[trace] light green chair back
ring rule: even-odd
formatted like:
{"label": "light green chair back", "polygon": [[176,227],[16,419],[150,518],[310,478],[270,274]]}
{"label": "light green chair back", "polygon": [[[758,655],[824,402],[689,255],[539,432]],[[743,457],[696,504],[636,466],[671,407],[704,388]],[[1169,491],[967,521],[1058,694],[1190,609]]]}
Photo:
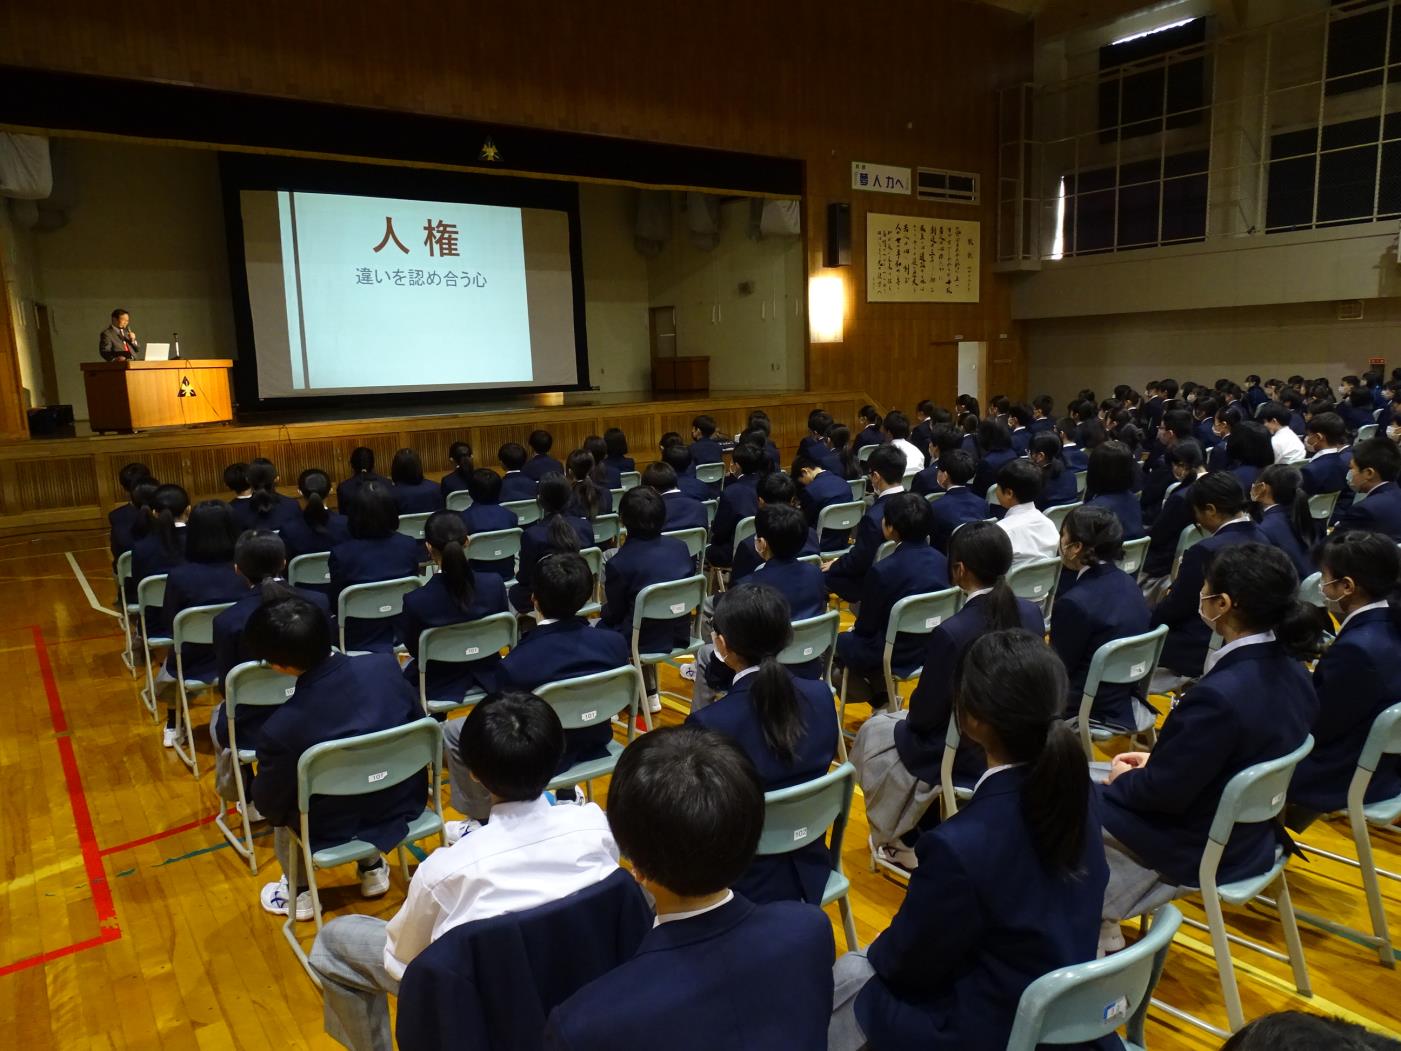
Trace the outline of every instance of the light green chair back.
{"label": "light green chair back", "polygon": [[858,448],[856,452],[856,457],[857,463],[865,464],[871,455],[880,446],[876,444],[867,444]]}
{"label": "light green chair back", "polygon": [[710,499],[701,501],[706,513],[707,528],[712,525],[718,510],[718,499]]}
{"label": "light green chair back", "polygon": [[351,585],[340,592],[337,604],[337,615],[340,649],[344,652],[346,648],[346,623],[348,618],[371,620],[393,618],[402,612],[404,595],[423,585],[419,577],[403,577],[383,581]]}
{"label": "light green chair back", "polygon": [[1317,521],[1325,523],[1331,518],[1340,495],[1337,491],[1329,493],[1319,493],[1309,497],[1308,502],[1310,516]]}
{"label": "light green chair back", "polygon": [[1299,588],[1299,601],[1320,608],[1327,608],[1321,587],[1323,577],[1321,572],[1313,572],[1301,582]]}
{"label": "light green chair back", "polygon": [[941,491],[926,494],[926,499],[928,503],[932,505],[947,495],[946,491],[941,490]]}
{"label": "light green chair back", "polygon": [[[132,553],[129,549],[117,557],[114,573],[118,589],[118,593],[121,597],[121,605],[125,611],[127,605],[125,594],[125,582],[131,577]],[[125,620],[125,613],[122,614]]]}
{"label": "light green chair back", "polygon": [[632,631],[632,652],[640,662],[657,663],[670,657],[698,650],[702,640],[695,636],[694,627],[688,644],[665,654],[643,654],[640,650],[640,633],[644,620],[670,620],[689,615],[699,610],[705,598],[705,580],[703,575],[698,574],[687,578],[649,585],[640,590],[633,606]]}
{"label": "light green chair back", "polygon": [[473,502],[469,492],[466,490],[457,490],[448,494],[446,501],[446,509],[459,512],[467,509],[471,507]]}
{"label": "light green chair back", "polygon": [[[860,499],[848,502],[828,505],[819,511],[817,521],[819,541],[830,531],[847,532],[855,528],[860,522],[866,510],[866,505]],[[846,544],[841,547],[820,552],[830,555],[845,553]]]}
{"label": "light green chair back", "polygon": [[909,464],[906,468],[902,477],[902,485],[906,491],[910,491],[911,484],[913,480],[924,467],[918,464]]}
{"label": "light green chair back", "polygon": [[1072,511],[1078,507],[1083,506],[1081,502],[1053,506],[1045,510],[1044,514],[1055,526],[1058,532],[1063,528],[1065,520]]}
{"label": "light green chair back", "polygon": [[485,562],[517,558],[520,554],[522,530],[518,528],[507,529],[481,532],[468,536],[468,556],[471,560]]}
{"label": "light green chair back", "polygon": [[1357,429],[1356,442],[1364,441],[1374,436],[1378,433],[1379,425],[1375,423],[1363,425]]}
{"label": "light green chair back", "polygon": [[1374,775],[1384,755],[1394,755],[1401,754],[1401,702],[1387,708],[1375,719],[1358,760],[1358,768]]}
{"label": "light green chair back", "polygon": [[985,497],[986,503],[992,507],[1000,507],[1001,506],[997,498],[998,485],[995,482],[986,489]]}
{"label": "light green chair back", "polygon": [[331,576],[329,566],[329,552],[316,552],[296,556],[288,563],[288,582],[290,586],[307,585],[323,585],[329,583]]}
{"label": "light green chair back", "polygon": [[1088,760],[1094,761],[1092,741],[1108,739],[1118,734],[1093,727],[1091,721],[1093,702],[1101,686],[1105,684],[1136,684],[1150,679],[1159,662],[1168,631],[1168,625],[1161,625],[1149,632],[1103,643],[1093,655],[1078,709],[1077,722],[1082,745]]}
{"label": "light green chair back", "polygon": [[888,694],[893,706],[898,709],[900,702],[896,684],[917,678],[922,673],[922,667],[900,670],[893,668],[893,651],[898,636],[902,634],[929,635],[943,622],[958,612],[963,600],[963,591],[955,586],[938,591],[908,596],[897,601],[892,608],[887,621],[883,654],[883,666]]}
{"label": "light green chair back", "polygon": [[138,582],[137,591],[137,602],[140,612],[143,634],[151,645],[168,645],[174,640],[169,636],[152,638],[147,635],[145,621],[145,609],[163,606],[167,579],[166,573],[147,577]]}
{"label": "light green chair back", "polygon": [[593,584],[592,599],[584,604],[577,613],[581,616],[589,617],[601,612],[600,595],[604,560],[602,551],[598,546],[581,549],[580,554],[588,565],[593,578]]}
{"label": "light green chair back", "polygon": [[879,562],[890,556],[896,549],[899,545],[900,541],[888,540],[882,542],[877,551],[874,561]]}
{"label": "light green chair back", "polygon": [[792,623],[793,639],[778,655],[777,660],[784,665],[801,665],[826,656],[823,679],[830,688],[832,684],[832,669],[834,660],[836,641],[840,628],[840,614],[835,609],[817,616]]}
{"label": "light green chair back", "polygon": [[1144,563],[1151,541],[1151,537],[1145,537],[1123,542],[1123,554],[1119,564],[1124,571],[1131,575],[1137,575]]}
{"label": "light green chair back", "polygon": [[430,628],[420,631],[416,663],[420,701],[426,714],[443,714],[474,703],[486,695],[480,690],[455,699],[429,698],[427,690],[427,666],[430,661],[457,664],[469,664],[488,658],[504,649],[512,649],[518,641],[518,621],[513,613],[503,612],[467,622]]}
{"label": "light green chair back", "polygon": [[641,482],[641,473],[636,471],[624,471],[620,473],[620,488],[625,491],[638,486]]}
{"label": "light green chair back", "polygon": [[700,464],[696,466],[695,475],[698,480],[706,484],[713,484],[720,483],[725,475],[726,466],[722,463],[715,463]]}
{"label": "light green chair back", "polygon": [[1060,968],[1039,977],[1022,992],[1006,1051],[1033,1051],[1040,1045],[1085,1044],[1112,1033],[1125,1024],[1130,1045],[1141,1049],[1144,1044],[1143,1029],[1148,1003],[1174,936],[1183,920],[1178,908],[1167,903],[1155,912],[1148,933],[1130,946],[1105,958]]}
{"label": "light green chair back", "polygon": [[186,608],[177,613],[174,620],[172,637],[178,663],[183,647],[190,644],[213,644],[213,622],[217,615],[230,607],[234,603],[220,603]]}
{"label": "light green chair back", "polygon": [[692,557],[699,557],[704,550],[707,542],[707,530],[697,527],[686,529],[666,531],[660,535],[682,540],[685,544]]}
{"label": "light green chair back", "polygon": [[[635,735],[639,703],[644,693],[642,674],[638,668],[630,664],[612,670],[550,683],[538,688],[536,693],[554,709],[566,731],[604,725],[626,710],[629,742]],[[624,746],[609,740],[605,756],[579,762],[554,777],[547,787],[551,790],[582,784],[587,788],[592,780],[612,774]]]}
{"label": "light green chair back", "polygon": [[252,761],[255,755],[251,750],[240,750],[236,743],[236,724],[240,708],[279,706],[291,698],[295,691],[295,679],[274,669],[264,661],[248,661],[235,666],[226,676],[224,684],[224,702],[229,731],[230,748],[244,761]]}
{"label": "light green chair back", "polygon": [[1076,483],[1076,487],[1077,495],[1083,497],[1087,489],[1087,470],[1075,471]]}
{"label": "light green chair back", "polygon": [[1012,568],[1006,575],[1007,584],[1018,597],[1034,602],[1041,607],[1043,616],[1048,613],[1057,588],[1063,566],[1059,558],[1047,558],[1034,560]]}
{"label": "light green chair back", "polygon": [[499,505],[515,513],[521,526],[529,525],[539,520],[542,516],[538,502],[532,498],[527,500],[505,501]]}
{"label": "light green chair back", "polygon": [[756,535],[756,519],[754,515],[742,519],[736,524],[732,548],[733,551],[738,551],[743,541]]}
{"label": "light green chair back", "polygon": [[593,530],[596,543],[601,544],[615,540],[619,537],[620,521],[618,513],[610,513],[597,516],[593,521]]}
{"label": "light green chair back", "polygon": [[851,491],[853,501],[864,501],[866,493],[866,481],[864,477],[860,477],[847,480]]}
{"label": "light green chair back", "polygon": [[433,512],[418,512],[420,513],[400,514],[398,523],[397,532],[416,540],[423,540],[426,522]]}
{"label": "light green chair back", "polygon": [[1211,855],[1210,844],[1220,848],[1215,853],[1217,862],[1236,824],[1255,824],[1273,820],[1283,808],[1289,783],[1295,768],[1312,750],[1315,741],[1310,734],[1299,747],[1284,756],[1247,767],[1234,775],[1223,790],[1209,832],[1208,856],[1203,858],[1203,868],[1207,865]]}
{"label": "light green chair back", "polygon": [[1182,559],[1186,551],[1196,543],[1205,538],[1206,534],[1201,528],[1195,525],[1191,525],[1184,528],[1180,534],[1173,560],[1171,572],[1171,576],[1174,580],[1178,573]]}

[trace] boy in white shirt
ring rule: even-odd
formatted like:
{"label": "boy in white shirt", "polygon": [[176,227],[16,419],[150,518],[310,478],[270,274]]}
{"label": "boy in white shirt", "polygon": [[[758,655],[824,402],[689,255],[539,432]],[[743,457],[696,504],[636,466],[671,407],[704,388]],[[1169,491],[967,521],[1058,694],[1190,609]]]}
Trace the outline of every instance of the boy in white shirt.
{"label": "boy in white shirt", "polygon": [[326,924],[314,943],[309,960],[323,987],[326,1032],[351,1051],[393,1051],[386,994],[396,993],[407,965],[436,939],[460,924],[541,906],[596,884],[617,870],[618,850],[603,812],[596,804],[552,806],[543,793],[565,750],[564,732],[554,709],[534,694],[503,693],[480,702],[464,720],[460,743],[462,760],[493,797],[490,821],[451,846],[435,850],[415,871],[404,905],[389,922],[363,915],[340,916]]}
{"label": "boy in white shirt", "polygon": [[1289,464],[1300,463],[1307,459],[1307,452],[1302,441],[1290,426],[1292,415],[1287,407],[1276,403],[1271,403],[1264,406],[1259,412],[1257,417],[1271,434],[1271,443],[1276,464]]}
{"label": "boy in white shirt", "polygon": [[1013,548],[1013,568],[1034,560],[1059,557],[1059,532],[1054,523],[1035,506],[1035,500],[1040,494],[1043,482],[1041,470],[1028,460],[1019,459],[1007,462],[998,472],[996,495],[999,504],[1006,509],[1006,514],[997,524],[1008,533]]}
{"label": "boy in white shirt", "polygon": [[885,416],[884,427],[890,439],[890,444],[901,450],[906,458],[906,475],[911,474],[923,469],[926,464],[926,454],[908,440],[911,428],[907,417],[896,409]]}

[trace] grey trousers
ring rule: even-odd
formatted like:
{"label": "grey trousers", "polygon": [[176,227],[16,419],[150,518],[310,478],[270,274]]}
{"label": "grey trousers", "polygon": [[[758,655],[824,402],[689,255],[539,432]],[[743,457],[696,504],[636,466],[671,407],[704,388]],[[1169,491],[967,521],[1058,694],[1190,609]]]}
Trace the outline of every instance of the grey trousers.
{"label": "grey trousers", "polygon": [[386,921],[364,915],[347,915],[330,920],[317,936],[309,955],[310,965],[322,982],[324,1024],[327,1034],[351,1051],[394,1051],[388,1008],[388,993],[397,995],[399,983],[387,973],[383,961],[386,942]]}
{"label": "grey trousers", "polygon": [[713,643],[704,643],[696,654],[695,662],[696,676],[692,685],[691,712],[696,712],[715,702],[718,692],[705,681],[705,670],[710,664],[715,648]]}
{"label": "grey trousers", "polygon": [[1103,834],[1106,859],[1109,867],[1109,878],[1105,893],[1101,919],[1107,921],[1118,921],[1147,913],[1177,896],[1179,888],[1165,882],[1156,871],[1146,866],[1125,846],[1105,830]]}
{"label": "grey trousers", "polygon": [[219,711],[222,707],[222,701],[211,717],[209,727],[210,738],[214,745],[216,761],[216,791],[220,798],[229,802],[237,802],[238,794],[234,776],[235,763],[232,750],[222,745],[215,733],[215,725]]}
{"label": "grey trousers", "polygon": [[457,810],[480,822],[484,822],[489,818],[491,807],[490,793],[470,775],[470,770],[459,756],[459,743],[465,719],[449,719],[443,724],[444,756],[449,772],[450,797],[451,805]]}
{"label": "grey trousers", "polygon": [[834,963],[834,1005],[829,1027],[828,1051],[861,1051],[868,1046],[866,1038],[857,1021],[854,1007],[857,996],[875,973],[868,961],[864,951],[846,952]]}

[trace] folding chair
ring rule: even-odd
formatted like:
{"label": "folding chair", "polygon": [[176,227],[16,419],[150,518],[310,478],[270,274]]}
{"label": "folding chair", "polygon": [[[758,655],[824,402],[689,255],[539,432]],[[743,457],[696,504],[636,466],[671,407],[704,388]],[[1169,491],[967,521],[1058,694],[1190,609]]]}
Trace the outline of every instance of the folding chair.
{"label": "folding chair", "polygon": [[926,494],[926,498],[927,502],[932,505],[937,501],[947,495],[946,491],[940,491]]}
{"label": "folding chair", "polygon": [[1001,505],[997,498],[998,485],[995,482],[986,489],[985,499],[987,504],[991,507],[1000,508]]}
{"label": "folding chair", "polygon": [[620,488],[625,491],[638,486],[641,482],[641,476],[640,472],[634,471],[624,471],[620,473]]}
{"label": "folding chair", "polygon": [[1081,470],[1075,472],[1077,495],[1083,497],[1087,490],[1087,470]]}
{"label": "folding chair", "polygon": [[468,664],[486,659],[504,649],[512,649],[518,641],[518,622],[514,613],[502,612],[464,623],[428,628],[419,633],[417,662],[419,700],[426,715],[444,715],[474,705],[486,696],[486,691],[474,690],[457,699],[429,698],[427,687],[427,666],[429,662]]}
{"label": "folding chair", "polygon": [[735,527],[732,551],[737,553],[744,540],[756,536],[756,516],[750,516],[740,520]]}
{"label": "folding chair", "polygon": [[444,832],[437,786],[440,780],[442,736],[438,722],[427,717],[409,724],[358,736],[319,743],[306,750],[299,759],[297,772],[299,827],[290,833],[287,884],[292,897],[282,933],[314,985],[321,986],[295,933],[296,911],[295,899],[301,865],[305,863],[317,932],[322,929],[323,921],[316,871],[381,856],[379,849],[369,842],[355,839],[314,851],[310,847],[309,808],[312,796],[340,797],[362,795],[391,788],[430,769],[430,778],[425,787],[427,805],[421,815],[409,823],[408,833],[397,847],[401,874],[407,884],[409,877],[405,846]]}
{"label": "folding chair", "polygon": [[821,548],[822,541],[829,531],[840,532],[848,532],[858,526],[867,508],[861,500],[828,505],[819,510],[817,521],[820,554],[829,557],[836,557],[845,553],[847,547],[845,543],[839,548]]}
{"label": "folding chair", "polygon": [[956,719],[951,717],[946,732],[946,738],[940,766],[940,802],[942,819],[947,820],[957,813],[959,800],[966,801],[972,797],[973,787],[957,785],[954,779],[954,768],[957,752],[961,742],[961,736]]}
{"label": "folding chair", "polygon": [[1119,564],[1122,569],[1131,576],[1136,576],[1142,567],[1151,541],[1150,537],[1145,536],[1137,539],[1123,542],[1123,553]]}
{"label": "folding chair", "polygon": [[240,748],[237,736],[237,721],[239,708],[280,706],[295,693],[295,681],[261,661],[249,661],[238,665],[229,672],[224,685],[224,704],[239,814],[242,824],[241,835],[228,825],[225,800],[220,799],[214,822],[234,850],[249,862],[251,873],[256,876],[258,867],[248,810],[248,799],[243,776],[243,765],[256,762],[256,750]]}
{"label": "folding chair", "polygon": [[603,552],[598,546],[581,549],[580,554],[585,560],[589,567],[594,580],[593,593],[593,598],[578,611],[578,616],[591,617],[601,613],[602,606],[600,597],[603,560]]}
{"label": "folding chair", "polygon": [[1340,494],[1336,491],[1329,493],[1320,493],[1309,497],[1308,502],[1310,516],[1316,521],[1326,524],[1330,519],[1333,513]]}
{"label": "folding chair", "polygon": [[856,773],[854,766],[845,760],[840,766],[815,780],[765,793],[765,817],[757,852],[757,856],[774,856],[793,852],[807,846],[831,827],[829,846],[833,867],[828,877],[820,903],[823,907],[834,901],[838,903],[848,950],[857,951],[859,947],[849,895],[850,883],[842,871],[841,850],[854,792]]}
{"label": "folding chair", "polygon": [[321,586],[329,583],[331,578],[329,566],[329,552],[316,552],[295,556],[288,564],[288,582],[290,586],[307,585]]}
{"label": "folding chair", "polygon": [[[488,562],[512,559],[514,565],[520,554],[522,532],[520,528],[479,532],[468,537],[468,556],[470,560]],[[514,570],[512,579],[506,582],[508,586],[514,582]]]}
{"label": "folding chair", "polygon": [[864,477],[860,477],[847,480],[851,491],[853,501],[859,501],[864,504],[866,493],[866,481]]}
{"label": "folding chair", "polygon": [[1348,790],[1346,810],[1358,860],[1300,843],[1300,849],[1359,869],[1368,905],[1373,931],[1371,935],[1309,912],[1298,911],[1299,918],[1334,933],[1338,933],[1376,949],[1383,965],[1393,969],[1395,959],[1378,877],[1382,876],[1401,883],[1401,874],[1376,868],[1369,826],[1389,830],[1401,816],[1401,796],[1370,803],[1365,802],[1367,789],[1384,756],[1401,754],[1401,702],[1387,708],[1375,719],[1364,745]]}
{"label": "folding chair", "polygon": [[471,507],[473,502],[469,492],[466,490],[457,490],[448,494],[446,501],[446,509],[461,512]]}
{"label": "folding chair", "polygon": [[124,664],[135,679],[137,672],[134,651],[135,646],[132,634],[133,616],[139,614],[138,606],[128,602],[125,589],[126,583],[131,577],[132,551],[127,551],[118,556],[114,570],[114,578],[116,583],[118,612],[124,635],[124,648],[121,656]]}
{"label": "folding chair", "polygon": [[1136,727],[1130,732],[1092,721],[1091,712],[1095,697],[1101,685],[1147,683],[1158,664],[1168,631],[1168,625],[1160,625],[1151,632],[1110,641],[1100,646],[1093,655],[1074,724],[1079,734],[1087,760],[1094,762],[1093,741],[1105,741],[1124,736],[1134,738],[1147,735],[1150,748],[1156,736],[1153,723]]}
{"label": "folding chair", "polygon": [[423,585],[419,577],[409,576],[382,581],[351,585],[340,592],[337,604],[337,621],[339,636],[339,648],[348,654],[346,639],[347,618],[373,620],[394,618],[402,612],[404,595]]}
{"label": "folding chair", "polygon": [[416,540],[423,540],[426,522],[433,512],[400,514],[397,528],[397,532]]}
{"label": "folding chair", "polygon": [[189,694],[218,688],[217,676],[213,681],[187,679],[184,673],[183,648],[189,644],[213,645],[212,625],[215,618],[234,603],[222,603],[185,608],[174,617],[172,644],[176,665],[176,683],[179,700],[177,711],[177,734],[174,750],[179,758],[188,766],[194,776],[198,777],[197,753],[194,744],[189,712]]}
{"label": "folding chair", "polygon": [[1364,441],[1376,435],[1379,430],[1379,425],[1374,423],[1364,425],[1358,428],[1356,439],[1357,442]]}
{"label": "folding chair", "polygon": [[[1245,1024],[1230,952],[1232,942],[1291,965],[1296,988],[1304,996],[1312,995],[1296,919],[1285,875],[1286,854],[1277,848],[1275,862],[1266,872],[1218,886],[1218,866],[1235,825],[1272,821],[1282,810],[1291,776],[1298,763],[1311,751],[1314,741],[1310,735],[1296,750],[1282,757],[1248,767],[1234,775],[1223,790],[1199,867],[1199,891],[1208,920],[1206,924],[1185,917],[1183,923],[1209,932],[1229,1020],[1229,1031],[1223,1030],[1180,1009],[1154,999],[1153,1004],[1174,1017],[1226,1039]],[[1226,932],[1221,904],[1244,905],[1272,886],[1277,886],[1277,907],[1289,954],[1285,955],[1268,947]]]}
{"label": "folding chair", "polygon": [[[776,656],[779,663],[790,666],[806,664],[825,655],[825,666],[822,681],[832,690],[832,672],[836,641],[840,628],[840,613],[834,609],[817,616],[792,622],[792,641]],[[839,757],[844,763],[846,759],[846,745],[844,736],[839,733],[838,742]]]}
{"label": "folding chair", "polygon": [[1151,994],[1161,974],[1169,947],[1183,919],[1177,907],[1167,903],[1155,912],[1149,932],[1129,947],[1104,958],[1059,968],[1036,979],[1022,992],[1006,1051],[1034,1051],[1040,1045],[1084,1044],[1115,1032],[1120,1025],[1126,1025],[1127,1051],[1145,1051],[1144,1025]]}
{"label": "folding chair", "polygon": [[1179,535],[1170,573],[1172,580],[1176,579],[1182,559],[1188,549],[1196,543],[1205,538],[1206,534],[1201,528],[1195,525],[1191,525],[1184,528]]}
{"label": "folding chair", "polygon": [[1078,507],[1083,506],[1082,502],[1076,502],[1053,506],[1045,510],[1044,514],[1056,527],[1058,532],[1063,529],[1064,523],[1069,514]]}
{"label": "folding chair", "polygon": [[873,444],[868,444],[860,447],[856,451],[856,459],[858,463],[864,465],[875,450],[880,446]]}
{"label": "folding chair", "polygon": [[686,545],[688,551],[693,558],[699,558],[703,555],[707,542],[707,530],[697,527],[692,528],[666,531],[660,535],[682,540]]}
{"label": "folding chair", "polygon": [[600,545],[618,539],[620,528],[620,522],[619,515],[615,513],[598,515],[592,522],[595,542]]}
{"label": "folding chair", "polygon": [[726,473],[725,463],[715,463],[700,464],[696,466],[695,475],[698,481],[711,485],[722,483]]}
{"label": "folding chair", "polygon": [[[639,701],[645,694],[640,671],[632,664],[610,670],[547,684],[537,688],[536,694],[554,709],[565,730],[582,729],[608,722],[624,710],[628,710],[628,741],[634,739]],[[592,799],[591,785],[595,779],[611,775],[625,746],[609,740],[606,756],[577,763],[553,778],[546,788],[552,791],[582,784],[586,798]]]}
{"label": "folding chair", "polygon": [[537,500],[533,499],[509,501],[502,502],[500,506],[513,512],[517,515],[520,527],[531,524],[541,519],[541,511]]}
{"label": "folding chair", "polygon": [[[692,621],[691,636],[687,644],[664,653],[642,653],[640,646],[640,633],[644,620],[669,620],[699,612],[705,596],[705,577],[699,573],[690,577],[646,586],[638,594],[634,603],[631,636],[632,664],[638,671],[639,709],[643,716],[646,729],[650,731],[653,727],[642,674],[645,666],[673,663],[677,657],[697,654],[703,640],[696,635],[696,622]],[[659,689],[659,694],[689,703],[689,698]]]}
{"label": "folding chair", "polygon": [[153,718],[158,717],[155,681],[152,659],[152,649],[173,645],[173,638],[169,636],[151,638],[146,617],[146,608],[163,607],[167,575],[161,574],[143,578],[137,584],[137,614],[140,622],[145,668],[146,685],[141,692],[141,701]]}
{"label": "folding chair", "polygon": [[879,562],[890,556],[899,545],[900,541],[888,540],[882,542],[873,561]]}
{"label": "folding chair", "polygon": [[1322,572],[1314,572],[1300,582],[1299,591],[1299,600],[1306,604],[1320,608],[1327,608],[1321,588],[1322,580]]}
{"label": "folding chair", "polygon": [[902,477],[902,485],[907,492],[909,491],[913,480],[919,473],[923,469],[922,466],[908,465]]}
{"label": "folding chair", "polygon": [[1012,568],[1006,575],[1006,582],[1016,596],[1033,602],[1039,606],[1048,631],[1053,603],[1063,565],[1058,557],[1034,560]]}
{"label": "folding chair", "polygon": [[718,499],[710,499],[701,501],[706,513],[707,529],[712,525],[718,510]]}

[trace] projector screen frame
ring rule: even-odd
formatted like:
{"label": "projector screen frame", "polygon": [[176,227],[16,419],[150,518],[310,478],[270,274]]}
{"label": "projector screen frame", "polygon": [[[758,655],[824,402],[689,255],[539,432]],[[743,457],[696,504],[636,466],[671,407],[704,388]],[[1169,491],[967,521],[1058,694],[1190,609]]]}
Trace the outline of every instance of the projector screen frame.
{"label": "projector screen frame", "polygon": [[[413,167],[220,152],[219,167],[229,265],[229,278],[238,353],[234,368],[234,389],[238,408],[247,412],[337,408],[373,400],[375,407],[438,406],[455,401],[482,402],[515,399],[530,395],[590,389],[578,183],[572,180],[523,178]],[[245,247],[240,195],[242,190],[275,190],[439,201],[561,211],[568,217],[576,380],[573,384],[530,385],[262,398],[258,386],[258,368],[252,310],[245,264]]]}

